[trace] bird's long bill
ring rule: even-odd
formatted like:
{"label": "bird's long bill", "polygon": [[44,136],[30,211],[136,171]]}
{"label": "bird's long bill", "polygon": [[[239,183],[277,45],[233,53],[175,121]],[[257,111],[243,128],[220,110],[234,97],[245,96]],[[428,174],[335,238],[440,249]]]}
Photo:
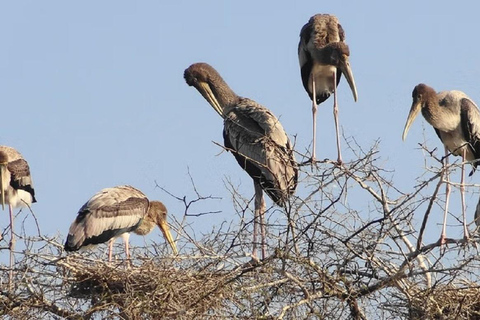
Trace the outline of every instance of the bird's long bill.
{"label": "bird's long bill", "polygon": [[0,164],[0,186],[1,200],[2,210],[4,210],[5,204],[5,192],[6,186],[4,186],[3,179],[6,173],[6,169],[7,169],[5,164]]}
{"label": "bird's long bill", "polygon": [[158,224],[158,225],[162,232],[166,240],[170,245],[175,255],[178,254],[178,251],[174,240],[170,232],[170,230],[168,224],[164,221],[163,221]]}
{"label": "bird's long bill", "polygon": [[412,104],[403,132],[402,139],[405,140],[407,136],[407,134],[411,125],[417,116],[419,112],[421,109],[421,103],[419,102],[414,101]]}
{"label": "bird's long bill", "polygon": [[340,64],[340,67],[341,71],[345,77],[351,89],[355,102],[358,100],[357,90],[356,87],[352,70],[351,69],[350,64],[348,58],[346,58],[343,63]]}
{"label": "bird's long bill", "polygon": [[215,96],[210,87],[206,82],[199,82],[198,85],[197,89],[208,102],[222,118],[224,117],[223,113],[223,109],[220,105],[218,101],[215,97]]}

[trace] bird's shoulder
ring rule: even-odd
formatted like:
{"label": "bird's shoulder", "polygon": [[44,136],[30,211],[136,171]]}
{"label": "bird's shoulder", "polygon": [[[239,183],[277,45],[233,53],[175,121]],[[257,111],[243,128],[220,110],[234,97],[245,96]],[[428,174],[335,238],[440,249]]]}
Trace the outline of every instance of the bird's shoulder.
{"label": "bird's shoulder", "polygon": [[321,48],[331,43],[342,41],[345,41],[345,33],[336,16],[325,14],[319,14],[312,16],[308,23],[303,26],[300,33],[300,39],[299,50],[302,43],[305,50],[310,46],[313,48]]}
{"label": "bird's shoulder", "polygon": [[20,152],[13,148],[8,146],[0,146],[0,151],[5,153],[8,156],[8,160],[9,162],[21,159],[23,159],[23,157]]}
{"label": "bird's shoulder", "polygon": [[30,169],[28,164],[27,161],[22,158],[21,158],[10,161],[9,159],[8,166],[7,164],[8,169],[11,173],[13,175],[14,179],[21,179],[19,178],[30,176]]}
{"label": "bird's shoulder", "polygon": [[267,138],[279,145],[285,146],[289,143],[288,138],[282,125],[277,117],[267,108],[248,98],[242,98],[238,104],[226,115],[225,122],[225,133],[233,139],[240,140],[255,140],[261,138]]}

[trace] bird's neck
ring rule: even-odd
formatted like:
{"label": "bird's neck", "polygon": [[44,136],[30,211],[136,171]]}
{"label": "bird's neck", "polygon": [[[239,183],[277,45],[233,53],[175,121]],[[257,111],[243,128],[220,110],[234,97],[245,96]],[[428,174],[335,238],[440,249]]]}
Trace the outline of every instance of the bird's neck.
{"label": "bird's neck", "polygon": [[232,107],[238,103],[239,97],[228,85],[222,78],[217,78],[211,87],[214,94],[218,102],[225,112]]}

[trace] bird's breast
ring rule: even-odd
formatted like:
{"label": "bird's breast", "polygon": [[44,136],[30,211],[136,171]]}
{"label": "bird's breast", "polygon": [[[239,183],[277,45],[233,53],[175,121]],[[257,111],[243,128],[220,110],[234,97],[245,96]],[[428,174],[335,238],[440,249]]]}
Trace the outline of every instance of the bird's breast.
{"label": "bird's breast", "polygon": [[310,74],[309,85],[311,92],[313,92],[313,87],[312,74],[315,81],[315,91],[317,96],[326,94],[329,95],[333,93],[334,89],[334,74],[336,71],[336,67],[329,65],[323,65],[318,63],[314,63]]}
{"label": "bird's breast", "polygon": [[461,130],[454,130],[449,132],[440,131],[440,136],[443,143],[450,152],[457,156],[463,156],[464,149],[466,152],[466,160],[471,161],[475,160],[475,155],[472,153],[471,148],[468,147],[468,143],[465,138]]}

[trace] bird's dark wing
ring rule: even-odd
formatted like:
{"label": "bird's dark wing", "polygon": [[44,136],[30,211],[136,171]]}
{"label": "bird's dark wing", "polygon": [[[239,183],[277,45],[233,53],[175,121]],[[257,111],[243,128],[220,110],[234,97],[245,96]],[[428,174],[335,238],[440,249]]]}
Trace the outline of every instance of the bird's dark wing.
{"label": "bird's dark wing", "polygon": [[297,181],[298,171],[291,144],[280,122],[269,110],[248,99],[242,99],[238,106],[225,116],[224,141],[226,147],[232,150],[235,157],[240,166],[248,173],[277,204],[284,205],[290,194],[294,193]]}
{"label": "bird's dark wing", "polygon": [[7,167],[11,174],[11,179],[10,184],[13,188],[18,190],[20,189],[25,191],[31,194],[32,198],[32,202],[36,202],[32,179],[30,174],[30,170],[27,161],[22,158],[20,158],[12,161],[9,161]]}
{"label": "bird's dark wing", "polygon": [[[462,98],[460,102],[461,106],[461,122],[462,128],[465,138],[469,145],[476,159],[480,159],[480,112],[478,108],[473,101],[468,98]],[[476,161],[473,165],[474,169],[477,167],[478,163]]]}
{"label": "bird's dark wing", "polygon": [[149,202],[146,196],[140,191],[130,186],[119,186],[117,187],[104,189],[97,193],[86,203],[81,208],[76,219],[72,224],[70,228],[68,237],[65,245],[65,249],[71,251],[78,250],[80,247],[95,244],[106,242],[112,238],[118,236],[123,233],[132,231],[137,228],[146,214],[148,208]]}
{"label": "bird's dark wing", "polygon": [[339,22],[337,25],[337,27],[340,41],[344,42],[345,40],[345,34],[344,30]]}

